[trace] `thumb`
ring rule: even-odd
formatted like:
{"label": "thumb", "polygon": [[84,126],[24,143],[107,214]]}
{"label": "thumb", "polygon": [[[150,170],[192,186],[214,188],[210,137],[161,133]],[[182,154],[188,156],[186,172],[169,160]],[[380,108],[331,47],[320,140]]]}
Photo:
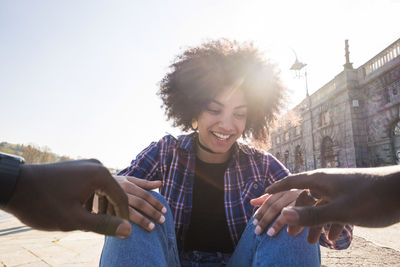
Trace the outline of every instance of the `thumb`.
{"label": "thumb", "polygon": [[99,214],[89,213],[83,209],[80,215],[80,221],[81,229],[78,230],[95,232],[96,233],[105,235],[116,236],[120,238],[124,238],[128,237],[131,232],[131,224],[126,220],[119,217],[103,214]]}
{"label": "thumb", "polygon": [[158,188],[162,185],[162,182],[160,180],[152,181],[136,178],[137,177],[126,176],[127,180],[142,188],[143,189],[150,190]]}
{"label": "thumb", "polygon": [[250,200],[250,204],[253,206],[257,207],[262,205],[271,195],[269,194],[265,194],[257,198],[253,199]]}
{"label": "thumb", "polygon": [[328,204],[323,206],[305,207],[287,207],[282,210],[282,214],[286,220],[289,225],[312,226],[322,225],[326,223],[331,222],[332,217],[330,215],[329,208]]}

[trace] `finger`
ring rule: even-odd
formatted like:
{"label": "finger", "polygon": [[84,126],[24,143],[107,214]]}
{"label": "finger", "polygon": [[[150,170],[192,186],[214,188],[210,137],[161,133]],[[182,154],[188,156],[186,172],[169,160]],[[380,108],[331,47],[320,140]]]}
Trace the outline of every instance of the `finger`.
{"label": "finger", "polygon": [[[255,232],[256,234],[260,234],[264,232],[266,228],[274,219],[281,211],[283,207],[287,204],[284,198],[282,197],[281,197],[272,203],[274,199],[272,198],[277,195],[273,195],[265,202],[259,210],[263,208],[266,208],[262,212],[258,212],[255,216],[255,218],[253,222],[256,227]],[[272,236],[275,232],[269,232]],[[267,203],[270,199],[271,203]]]}
{"label": "finger", "polygon": [[340,236],[343,231],[345,225],[341,224],[332,224],[329,230],[328,238],[329,240],[334,241]]}
{"label": "finger", "polygon": [[131,195],[128,196],[129,201],[129,205],[136,210],[141,212],[159,223],[163,223],[165,220],[165,218],[162,213],[153,207],[150,203],[143,199],[139,197]]}
{"label": "finger", "polygon": [[[286,217],[281,214],[278,217],[268,230],[267,233],[270,236],[274,236],[278,234],[282,229],[287,224]],[[308,204],[309,199],[305,197],[304,196],[305,191],[303,191],[292,204],[293,204],[295,201],[297,205],[301,205]],[[290,200],[286,200],[282,197],[275,203],[278,203],[279,207],[283,207],[287,205]],[[281,209],[283,208],[278,208]]]}
{"label": "finger", "polygon": [[303,190],[299,196],[297,198],[295,204],[295,206],[313,206],[315,203],[316,202],[307,190]]}
{"label": "finger", "polygon": [[321,225],[335,221],[337,222],[340,215],[338,212],[336,203],[332,202],[325,205],[310,207],[289,207],[282,210],[282,212],[286,218],[287,222],[292,225],[310,226]]}
{"label": "finger", "polygon": [[265,194],[257,198],[253,199],[250,200],[250,204],[253,206],[258,207],[262,205],[271,195],[269,194]]}
{"label": "finger", "polygon": [[78,227],[79,230],[88,231],[106,235],[116,236],[121,238],[125,238],[129,235],[131,231],[131,227],[130,223],[126,220],[122,219],[119,217],[102,214],[98,214],[88,213],[86,210],[82,209],[78,213],[76,217],[79,222],[80,227]]}
{"label": "finger", "polygon": [[278,234],[281,230],[286,225],[285,218],[282,216],[278,216],[278,217],[275,221],[267,231],[267,235],[272,237]]}
{"label": "finger", "polygon": [[116,214],[118,216],[127,220],[129,216],[128,203],[127,195],[119,185],[115,179],[110,175],[108,176],[99,176],[103,178],[103,180],[104,184],[100,190],[100,194],[106,196],[108,201],[112,204]]}
{"label": "finger", "polygon": [[308,238],[307,239],[310,244],[316,244],[319,240],[322,231],[322,227],[324,226],[314,226],[316,227],[311,227],[309,230]]}
{"label": "finger", "polygon": [[[257,225],[259,221],[263,218],[264,214],[270,209],[270,205],[271,206],[283,196],[284,192],[283,192],[272,195],[271,195],[263,202],[261,206],[257,211],[254,217],[255,217],[254,221],[254,225]],[[276,206],[272,207],[275,208],[275,207]],[[279,210],[278,212],[280,212]],[[277,212],[276,214],[278,214]]]}
{"label": "finger", "polygon": [[134,223],[146,230],[149,231],[150,231],[154,230],[155,226],[156,225],[140,213],[134,209],[133,208],[129,208],[130,215],[129,216],[130,220]]}
{"label": "finger", "polygon": [[320,184],[319,179],[315,179],[315,178],[316,177],[309,173],[301,173],[297,174],[294,174],[289,176],[274,183],[273,184],[266,188],[265,192],[270,194],[274,194],[282,191],[286,191],[294,188],[301,189],[311,189],[316,190],[320,188],[321,186],[321,182]]}
{"label": "finger", "polygon": [[155,181],[150,181],[142,179],[136,178],[137,177],[126,176],[127,180],[132,183],[144,189],[149,190],[155,189],[160,187],[162,184],[163,183],[159,180]]}
{"label": "finger", "polygon": [[[296,236],[303,231],[304,227],[297,225],[298,221],[298,216],[297,212],[292,213],[294,211],[289,208],[291,207],[287,207],[282,210],[281,214],[285,219],[285,220],[288,225],[287,231],[289,235],[294,236]],[[295,202],[295,206],[311,206],[315,204],[315,200],[311,197],[310,197],[308,192],[305,189],[298,197]]]}
{"label": "finger", "polygon": [[288,225],[287,230],[288,234],[292,236],[296,236],[301,233],[304,229],[305,228],[300,226],[294,225]]}
{"label": "finger", "polygon": [[[165,206],[154,196],[149,192],[136,185],[132,183],[131,183],[127,185],[127,192],[128,190],[130,196],[134,196],[143,200],[149,204],[155,209],[159,211],[164,214],[165,214],[167,210]],[[143,208],[144,207],[144,203],[143,203],[139,203],[140,206],[138,206],[139,210],[143,211],[145,211],[140,209],[141,206],[143,204]],[[132,202],[132,199],[128,200]]]}
{"label": "finger", "polygon": [[281,211],[282,216],[284,216],[286,220],[289,225],[298,225],[299,223],[299,213],[297,209],[293,207],[286,207]]}

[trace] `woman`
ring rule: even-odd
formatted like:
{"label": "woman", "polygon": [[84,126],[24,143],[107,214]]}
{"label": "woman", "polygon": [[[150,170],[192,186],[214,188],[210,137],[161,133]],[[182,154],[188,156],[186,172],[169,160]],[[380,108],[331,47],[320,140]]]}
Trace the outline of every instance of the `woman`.
{"label": "woman", "polygon": [[[283,218],[278,215],[283,208],[294,203],[301,191],[288,191],[271,196],[263,195],[264,189],[275,181],[288,175],[288,170],[271,155],[237,141],[241,137],[265,140],[270,126],[283,103],[284,89],[272,64],[266,62],[252,45],[220,40],[208,42],[198,47],[187,49],[171,66],[171,70],[161,82],[159,94],[162,98],[167,116],[174,121],[174,125],[185,131],[193,130],[193,133],[175,138],[169,135],[152,144],[140,153],[130,166],[121,172],[118,181],[128,195],[133,230],[129,238],[124,240],[110,237],[106,238],[101,260],[101,266],[233,266],[268,266],[273,265],[320,266],[319,245],[307,244],[307,230],[292,238],[285,230],[280,231],[284,224]],[[319,243],[332,248],[347,248],[351,241],[352,226],[346,226],[337,242],[331,242],[323,234]],[[159,187],[160,194],[146,191]],[[271,228],[267,226],[278,216]],[[258,210],[254,220],[255,209],[259,206]]]}

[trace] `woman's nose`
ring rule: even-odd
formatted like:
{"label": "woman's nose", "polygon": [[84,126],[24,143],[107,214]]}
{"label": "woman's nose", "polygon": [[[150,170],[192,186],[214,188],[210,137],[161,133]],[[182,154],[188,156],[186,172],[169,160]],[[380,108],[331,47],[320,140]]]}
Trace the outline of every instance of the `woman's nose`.
{"label": "woman's nose", "polygon": [[234,129],[234,125],[233,120],[231,116],[223,116],[220,121],[218,126],[222,128],[225,131],[230,131]]}

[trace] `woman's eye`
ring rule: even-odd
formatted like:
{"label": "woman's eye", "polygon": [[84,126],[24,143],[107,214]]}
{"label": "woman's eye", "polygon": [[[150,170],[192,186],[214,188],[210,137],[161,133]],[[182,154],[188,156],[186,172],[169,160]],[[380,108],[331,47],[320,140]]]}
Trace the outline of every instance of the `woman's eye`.
{"label": "woman's eye", "polygon": [[208,108],[207,111],[213,114],[219,114],[220,112],[220,111],[216,109],[212,109]]}
{"label": "woman's eye", "polygon": [[243,113],[244,114],[241,113],[239,114],[234,114],[235,117],[241,119],[246,118],[247,114]]}

